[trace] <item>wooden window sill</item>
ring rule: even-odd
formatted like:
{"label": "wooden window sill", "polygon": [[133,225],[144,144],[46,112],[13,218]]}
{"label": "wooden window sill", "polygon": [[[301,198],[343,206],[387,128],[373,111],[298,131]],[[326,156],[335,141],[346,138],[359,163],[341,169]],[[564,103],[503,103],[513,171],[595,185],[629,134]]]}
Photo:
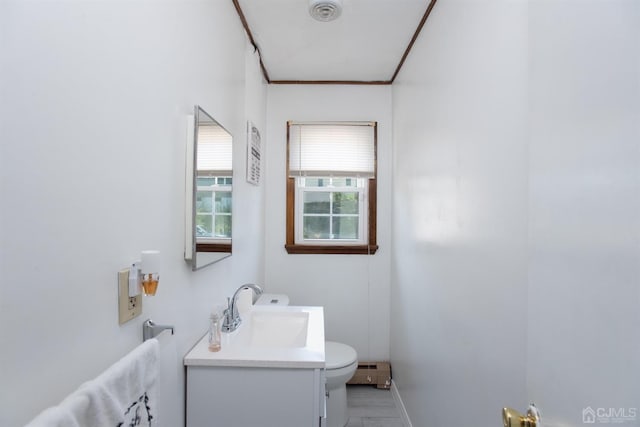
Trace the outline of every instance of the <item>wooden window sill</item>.
{"label": "wooden window sill", "polygon": [[232,247],[231,243],[226,244],[224,243],[218,244],[220,243],[196,243],[196,252],[225,252],[232,253]]}
{"label": "wooden window sill", "polygon": [[347,254],[360,255],[375,254],[378,248],[378,245],[306,245],[286,244],[285,248],[289,254]]}

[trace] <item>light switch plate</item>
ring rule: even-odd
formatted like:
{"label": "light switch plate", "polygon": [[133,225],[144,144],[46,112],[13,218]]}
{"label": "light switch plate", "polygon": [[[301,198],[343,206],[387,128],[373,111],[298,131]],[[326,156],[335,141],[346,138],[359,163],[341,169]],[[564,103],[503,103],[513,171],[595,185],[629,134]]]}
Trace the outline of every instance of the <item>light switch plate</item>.
{"label": "light switch plate", "polygon": [[121,325],[133,319],[142,313],[142,295],[140,294],[134,297],[129,297],[129,269],[123,269],[118,272],[118,298],[119,324]]}

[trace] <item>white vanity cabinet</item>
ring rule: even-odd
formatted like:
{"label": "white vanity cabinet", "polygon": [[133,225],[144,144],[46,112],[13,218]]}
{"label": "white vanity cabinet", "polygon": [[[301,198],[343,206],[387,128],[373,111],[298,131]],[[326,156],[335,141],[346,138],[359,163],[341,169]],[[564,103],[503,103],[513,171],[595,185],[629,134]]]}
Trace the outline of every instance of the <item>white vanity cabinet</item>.
{"label": "white vanity cabinet", "polygon": [[317,427],[324,425],[325,405],[324,369],[291,369],[283,368],[187,366],[187,414],[186,427]]}
{"label": "white vanity cabinet", "polygon": [[184,359],[186,370],[186,427],[321,427],[325,425],[325,361],[324,316],[322,307],[286,307],[254,306],[242,319],[240,327],[235,331],[222,334],[221,351],[209,352],[207,335],[203,337],[189,352]]}

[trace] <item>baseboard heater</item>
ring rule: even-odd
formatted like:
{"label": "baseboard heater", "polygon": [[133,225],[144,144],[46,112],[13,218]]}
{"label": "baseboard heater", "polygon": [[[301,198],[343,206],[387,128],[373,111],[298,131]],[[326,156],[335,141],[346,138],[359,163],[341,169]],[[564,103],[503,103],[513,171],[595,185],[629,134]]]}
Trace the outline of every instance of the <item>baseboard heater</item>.
{"label": "baseboard heater", "polygon": [[373,385],[380,389],[389,389],[391,385],[391,368],[389,362],[359,362],[355,375],[346,383],[352,385]]}

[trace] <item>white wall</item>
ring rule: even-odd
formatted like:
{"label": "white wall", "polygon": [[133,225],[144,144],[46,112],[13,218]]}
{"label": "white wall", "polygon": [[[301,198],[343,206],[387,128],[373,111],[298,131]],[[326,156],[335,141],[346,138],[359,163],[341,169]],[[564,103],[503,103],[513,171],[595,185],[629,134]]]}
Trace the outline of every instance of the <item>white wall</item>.
{"label": "white wall", "polygon": [[[246,118],[253,120],[264,130],[266,90],[251,54],[246,51],[245,35],[230,1],[105,2],[65,1],[44,2],[8,0],[0,3],[1,136],[0,301],[0,426],[21,426],[50,404],[56,404],[81,383],[94,377],[141,342],[141,323],[147,318],[175,325],[176,335],[168,340],[174,361],[161,390],[170,406],[161,408],[162,426],[183,424],[181,358],[206,329],[208,312],[244,281],[263,282],[263,245],[259,237],[265,232],[263,218],[264,186],[255,187],[244,182]],[[233,257],[193,274],[183,259],[185,117],[197,102],[233,133],[236,139],[234,198],[235,209]],[[117,272],[149,248],[161,250],[163,261],[158,296],[144,299],[143,315],[120,327],[117,316]]]}
{"label": "white wall", "polygon": [[[270,143],[268,148],[266,181],[268,206],[266,210],[265,284],[269,292],[288,294],[293,305],[322,305],[325,309],[325,334],[328,339],[346,343],[355,347],[360,360],[388,360],[390,244],[391,134],[391,87],[325,86],[284,86],[272,85],[268,87],[267,134]],[[285,235],[286,178],[285,173],[286,143],[286,124],[288,120],[308,121],[357,120],[378,121],[378,243],[380,248],[375,255],[288,255],[284,249]]]}
{"label": "white wall", "polygon": [[526,76],[526,6],[525,2],[503,1],[482,2],[452,0],[438,3],[393,88],[394,140],[394,172],[391,325],[391,357],[394,379],[414,426],[499,425],[502,406],[521,406],[525,402],[526,330],[527,149],[525,112],[527,107]]}
{"label": "white wall", "polygon": [[[638,3],[632,0],[603,1],[499,0],[487,2],[453,0],[438,3],[394,87],[394,188],[391,335],[391,356],[395,380],[413,425],[431,427],[468,424],[493,425],[500,423],[500,408],[507,405],[523,411],[530,400],[538,403],[549,426],[581,425],[583,407],[638,409],[640,354],[637,307],[640,296],[640,197],[640,16]],[[625,424],[637,425],[640,417]]]}
{"label": "white wall", "polygon": [[530,2],[530,117],[529,172],[529,262],[528,381],[528,397],[543,407],[549,426],[582,425],[582,412],[585,407],[623,409],[628,416],[635,409],[635,418],[624,421],[623,426],[640,425],[640,237],[640,3],[634,0],[542,1]]}

